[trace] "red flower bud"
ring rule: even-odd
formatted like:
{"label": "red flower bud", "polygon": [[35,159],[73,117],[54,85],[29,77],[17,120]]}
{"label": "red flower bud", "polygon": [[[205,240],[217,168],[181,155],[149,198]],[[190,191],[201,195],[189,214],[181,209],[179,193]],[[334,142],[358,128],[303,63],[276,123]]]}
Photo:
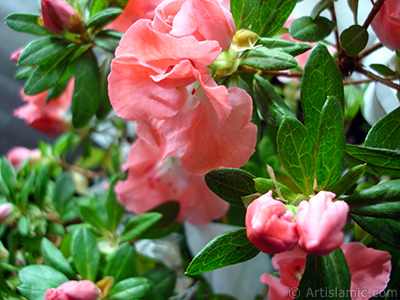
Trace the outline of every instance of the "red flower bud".
{"label": "red flower bud", "polygon": [[386,0],[373,20],[371,24],[374,31],[376,35],[382,44],[387,47],[393,50],[400,50],[400,39],[398,39],[400,32],[400,0]]}
{"label": "red flower bud", "polygon": [[64,29],[76,33],[82,33],[82,25],[80,13],[75,10],[72,6],[65,2],[61,0],[41,0],[41,7],[43,22],[45,27],[49,30],[60,35]]}

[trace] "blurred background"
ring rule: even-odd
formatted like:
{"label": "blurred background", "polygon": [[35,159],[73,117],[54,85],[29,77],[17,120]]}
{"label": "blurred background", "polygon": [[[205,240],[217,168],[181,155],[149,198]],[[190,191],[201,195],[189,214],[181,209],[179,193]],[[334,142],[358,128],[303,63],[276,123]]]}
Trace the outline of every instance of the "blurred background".
{"label": "blurred background", "polygon": [[37,147],[39,139],[49,143],[53,138],[25,125],[25,122],[13,116],[13,110],[23,105],[22,101],[19,94],[24,82],[15,79],[14,76],[17,70],[16,63],[9,60],[10,54],[15,50],[28,44],[35,36],[14,31],[5,24],[4,18],[11,13],[28,13],[39,14],[36,0],[0,0],[0,15],[1,19],[0,26],[0,117],[0,155],[4,155],[11,148],[15,146],[23,146],[31,149]]}

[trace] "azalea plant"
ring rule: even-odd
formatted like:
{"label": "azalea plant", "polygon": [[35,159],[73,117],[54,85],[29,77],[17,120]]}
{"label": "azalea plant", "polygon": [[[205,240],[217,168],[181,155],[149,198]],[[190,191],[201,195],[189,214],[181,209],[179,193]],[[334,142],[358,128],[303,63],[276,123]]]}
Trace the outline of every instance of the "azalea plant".
{"label": "azalea plant", "polygon": [[[56,300],[135,299],[271,299],[398,299],[400,291],[400,152],[399,63],[400,3],[396,0],[359,1],[329,0],[311,1],[283,0],[41,0],[37,14],[12,14],[4,19],[9,28],[36,36],[27,46],[12,53],[11,58],[19,67],[15,80],[21,80],[21,100],[26,103],[13,113],[28,125],[55,138],[53,143],[38,142],[38,149],[12,148],[0,161],[0,299]],[[228,288],[231,274],[210,279],[209,274],[236,265],[239,276],[248,268],[250,276],[241,276],[236,288]],[[204,232],[217,226],[224,229],[195,249]],[[297,16],[295,10],[306,2],[308,14]],[[392,59],[375,55],[384,49]],[[249,286],[255,281],[262,287],[250,291]],[[352,17],[344,23],[344,10]],[[395,104],[386,104],[393,97]]]}

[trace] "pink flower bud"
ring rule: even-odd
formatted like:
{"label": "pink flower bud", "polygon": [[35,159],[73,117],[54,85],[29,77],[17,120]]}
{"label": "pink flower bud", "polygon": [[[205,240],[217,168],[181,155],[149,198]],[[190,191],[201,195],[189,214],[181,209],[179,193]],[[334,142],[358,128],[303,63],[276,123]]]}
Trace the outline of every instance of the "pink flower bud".
{"label": "pink flower bud", "polygon": [[343,243],[344,235],[342,231],[343,228],[346,223],[349,207],[347,203],[343,201],[332,201],[335,196],[336,195],[330,192],[321,191],[315,196],[311,197],[309,201],[302,201],[299,206],[299,210],[296,217],[297,228],[299,235],[299,244],[307,253],[315,255],[327,255]]}
{"label": "pink flower bud", "polygon": [[400,1],[396,0],[386,0],[373,20],[371,24],[374,31],[376,35],[382,44],[387,47],[393,50],[400,50],[400,41],[397,37],[399,36],[400,32]]}
{"label": "pink flower bud", "polygon": [[99,288],[92,282],[88,280],[84,280],[82,281],[69,281],[64,283],[57,288],[48,289],[45,294],[44,300],[95,300],[101,296],[101,292]]}
{"label": "pink flower bud", "polygon": [[12,205],[9,203],[2,203],[4,204],[0,204],[0,223],[4,222],[4,221],[11,213],[13,209]]}
{"label": "pink flower bud", "polygon": [[8,151],[6,155],[6,157],[17,170],[21,165],[24,162],[28,159],[32,160],[37,161],[41,158],[41,152],[39,149],[35,149],[31,150],[27,148],[23,147],[14,147]]}
{"label": "pink flower bud", "polygon": [[11,61],[18,62],[19,57],[24,48],[22,47],[20,48],[19,48],[11,53],[10,58]]}
{"label": "pink flower bud", "polygon": [[292,250],[296,245],[298,240],[297,227],[296,223],[293,220],[294,216],[292,212],[288,210],[283,203],[272,198],[272,190],[256,199],[248,206],[246,216],[246,223],[247,235],[251,243],[252,243],[261,251],[270,254],[275,254],[280,252]]}
{"label": "pink flower bud", "polygon": [[80,33],[82,26],[77,26],[81,24],[76,19],[79,14],[72,6],[65,2],[61,0],[41,0],[41,8],[43,20],[45,27],[49,30],[60,35],[64,29],[68,30],[75,33]]}

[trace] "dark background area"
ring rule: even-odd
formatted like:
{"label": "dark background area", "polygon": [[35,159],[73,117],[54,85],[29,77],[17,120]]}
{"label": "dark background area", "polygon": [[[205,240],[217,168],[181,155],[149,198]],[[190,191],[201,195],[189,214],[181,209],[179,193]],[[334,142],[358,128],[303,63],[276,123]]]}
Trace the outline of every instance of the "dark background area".
{"label": "dark background area", "polygon": [[39,139],[49,143],[54,139],[26,125],[24,121],[13,116],[13,111],[24,104],[20,97],[19,93],[24,84],[24,81],[16,80],[14,76],[17,70],[16,63],[9,60],[10,54],[15,50],[26,45],[31,41],[37,37],[35,36],[15,31],[9,28],[4,22],[4,18],[11,13],[27,13],[40,14],[37,5],[38,1],[34,0],[0,0],[0,15],[1,19],[0,24],[0,155],[4,155],[11,148],[15,146],[23,146],[31,149],[37,148]]}

